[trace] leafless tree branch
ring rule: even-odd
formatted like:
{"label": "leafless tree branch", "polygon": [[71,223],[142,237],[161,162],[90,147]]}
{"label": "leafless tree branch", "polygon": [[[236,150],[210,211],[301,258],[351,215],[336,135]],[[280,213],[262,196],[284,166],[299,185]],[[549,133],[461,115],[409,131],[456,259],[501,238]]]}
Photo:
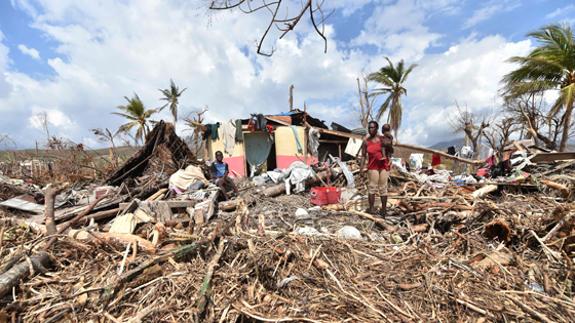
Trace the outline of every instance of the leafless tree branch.
{"label": "leafless tree branch", "polygon": [[[275,51],[273,47],[270,51],[264,51],[263,44],[268,37],[273,25],[281,33],[278,38],[282,39],[296,27],[303,17],[307,14],[315,31],[322,39],[324,43],[324,52],[327,52],[327,38],[325,35],[325,21],[333,12],[333,11],[325,15],[322,9],[325,0],[308,0],[300,1],[300,6],[293,15],[289,15],[290,9],[289,0],[279,0],[268,2],[265,0],[237,0],[233,1],[227,0],[210,0],[209,10],[227,10],[240,9],[243,13],[250,14],[262,10],[270,11],[271,17],[264,32],[259,39],[257,49],[258,54],[266,56],[271,56]],[[285,8],[285,18],[279,18],[280,8]],[[253,6],[254,1],[259,5]]]}

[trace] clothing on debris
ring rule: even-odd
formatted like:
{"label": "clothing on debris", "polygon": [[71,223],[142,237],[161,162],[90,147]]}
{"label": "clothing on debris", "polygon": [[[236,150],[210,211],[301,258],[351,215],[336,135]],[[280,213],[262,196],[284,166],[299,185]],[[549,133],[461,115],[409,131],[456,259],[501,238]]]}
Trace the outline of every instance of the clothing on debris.
{"label": "clothing on debris", "polygon": [[243,137],[242,120],[241,119],[237,119],[236,121],[235,119],[235,141],[238,142],[243,142],[244,138]]}
{"label": "clothing on debris", "polygon": [[225,122],[220,125],[221,138],[222,136],[224,147],[224,153],[228,154],[229,156],[233,155],[234,151],[236,134],[236,129],[233,121],[228,121],[230,122]]}

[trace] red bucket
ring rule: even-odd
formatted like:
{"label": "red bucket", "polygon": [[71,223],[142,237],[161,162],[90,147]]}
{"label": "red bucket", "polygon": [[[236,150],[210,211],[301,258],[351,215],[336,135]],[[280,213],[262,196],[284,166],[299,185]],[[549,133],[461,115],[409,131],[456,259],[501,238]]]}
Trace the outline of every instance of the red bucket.
{"label": "red bucket", "polygon": [[311,198],[311,203],[315,205],[320,205],[335,204],[339,203],[341,192],[339,188],[335,187],[315,187],[310,190]]}

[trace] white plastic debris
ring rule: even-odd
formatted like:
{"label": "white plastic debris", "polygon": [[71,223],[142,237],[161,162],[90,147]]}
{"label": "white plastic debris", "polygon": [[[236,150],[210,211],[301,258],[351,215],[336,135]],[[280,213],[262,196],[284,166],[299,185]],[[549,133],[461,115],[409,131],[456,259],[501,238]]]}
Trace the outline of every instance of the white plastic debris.
{"label": "white plastic debris", "polygon": [[349,239],[358,240],[362,239],[360,231],[356,228],[352,226],[344,226],[336,232],[336,236],[343,239]]}
{"label": "white plastic debris", "polygon": [[279,282],[278,282],[277,286],[278,288],[282,288],[286,286],[291,282],[295,280],[299,279],[299,277],[295,275],[288,276],[290,277],[285,278]]}
{"label": "white plastic debris", "polygon": [[320,233],[315,228],[307,226],[303,227],[301,227],[296,229],[294,232],[297,234],[302,235],[306,235],[310,236],[319,235]]}

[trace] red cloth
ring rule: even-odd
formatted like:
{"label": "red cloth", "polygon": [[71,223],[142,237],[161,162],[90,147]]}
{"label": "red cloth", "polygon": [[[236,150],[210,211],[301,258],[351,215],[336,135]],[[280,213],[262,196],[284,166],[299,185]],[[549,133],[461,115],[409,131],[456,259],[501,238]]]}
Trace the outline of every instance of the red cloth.
{"label": "red cloth", "polygon": [[479,177],[484,177],[488,176],[489,172],[489,169],[487,168],[481,168],[477,170],[476,175]]}
{"label": "red cloth", "polygon": [[441,158],[439,154],[434,154],[432,155],[431,166],[434,167],[438,165],[441,164]]}
{"label": "red cloth", "polygon": [[391,166],[389,158],[383,159],[382,148],[382,143],[379,137],[372,140],[368,139],[366,140],[368,160],[368,164],[367,169],[370,170],[385,170],[389,171]]}
{"label": "red cloth", "polygon": [[494,166],[496,162],[495,156],[493,155],[491,156],[486,159],[486,164],[487,162],[488,167],[490,167],[490,168]]}

